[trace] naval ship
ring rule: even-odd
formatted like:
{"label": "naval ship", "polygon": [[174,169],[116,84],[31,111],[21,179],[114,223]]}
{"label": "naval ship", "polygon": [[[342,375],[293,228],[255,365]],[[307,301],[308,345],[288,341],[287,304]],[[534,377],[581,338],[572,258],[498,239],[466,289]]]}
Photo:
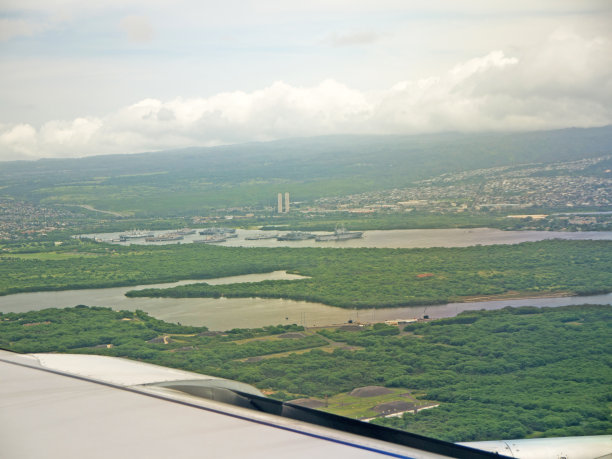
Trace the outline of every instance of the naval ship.
{"label": "naval ship", "polygon": [[363,236],[363,232],[357,231],[348,231],[343,227],[336,227],[334,233],[330,234],[320,235],[316,236],[315,241],[321,242],[328,241],[339,241],[360,238]]}
{"label": "naval ship", "polygon": [[297,231],[293,231],[277,237],[276,239],[279,241],[298,241],[312,239],[316,238],[316,235],[310,233]]}

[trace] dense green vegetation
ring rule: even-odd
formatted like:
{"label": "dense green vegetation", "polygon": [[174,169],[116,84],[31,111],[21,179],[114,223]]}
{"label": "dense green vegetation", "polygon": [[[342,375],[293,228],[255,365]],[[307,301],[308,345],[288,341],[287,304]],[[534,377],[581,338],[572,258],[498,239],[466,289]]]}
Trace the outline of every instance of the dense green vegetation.
{"label": "dense green vegetation", "polygon": [[[0,347],[26,352],[76,352],[128,357],[168,366],[240,380],[277,393],[273,396],[283,398],[334,396],[367,385],[381,385],[406,389],[440,403],[439,407],[378,422],[450,441],[460,441],[541,436],[612,434],[611,404],[612,397],[612,307],[585,305],[556,308],[524,308],[464,313],[455,318],[408,325],[402,332],[396,327],[379,324],[359,331],[325,330],[315,334],[294,325],[251,330],[233,330],[220,334],[208,333],[204,327],[184,327],[155,320],[142,313],[83,307],[4,314],[0,314]],[[324,348],[332,342],[333,349]],[[297,351],[289,355],[278,353]]]}
{"label": "dense green vegetation", "polygon": [[[569,218],[561,214],[568,209],[550,208],[530,208],[529,212],[539,214],[553,214],[543,219],[535,220],[530,217],[522,218],[509,218],[512,212],[486,211],[463,213],[448,213],[425,211],[399,212],[382,211],[370,214],[352,214],[348,212],[332,212],[322,215],[308,215],[294,214],[286,216],[263,217],[240,220],[239,225],[243,227],[261,226],[264,230],[332,231],[339,225],[351,230],[388,230],[401,229],[494,228],[504,230],[574,231],[612,231],[612,214],[593,215],[593,223],[578,224],[569,222]],[[612,208],[589,208],[583,207],[572,211],[579,212],[612,211]],[[525,209],[517,209],[513,212],[519,212],[523,213]]]}
{"label": "dense green vegetation", "polygon": [[[519,219],[514,219],[511,223],[508,218],[502,228],[509,230],[522,230],[526,229],[530,230],[551,231],[612,231],[612,213],[596,215],[588,215],[581,220],[563,215],[563,213],[558,213],[539,220],[533,220],[529,218]],[[598,211],[610,211],[612,210],[602,208]],[[543,213],[551,213],[548,210]]]}
{"label": "dense green vegetation", "polygon": [[325,196],[336,196],[405,186],[417,180],[453,172],[521,163],[565,161],[608,154],[612,128],[600,128],[501,134],[447,134],[404,136],[337,136],[296,139],[209,148],[199,148],[133,155],[102,156],[77,159],[48,159],[31,162],[20,161],[4,164],[0,171],[0,196],[46,204],[89,205],[97,209],[139,216],[172,216],[201,215],[218,208],[273,206],[276,192],[289,191],[296,201],[306,201]]}
{"label": "dense green vegetation", "polygon": [[446,214],[426,212],[378,212],[371,214],[352,214],[348,212],[334,212],[316,216],[295,214],[276,216],[272,218],[261,218],[242,221],[241,224],[248,225],[248,224],[261,226],[263,230],[283,230],[287,229],[309,231],[332,231],[338,226],[344,226],[350,230],[362,230],[424,229],[439,228],[475,228],[484,227],[504,229],[517,224],[508,220],[505,215],[491,213],[487,214]]}
{"label": "dense green vegetation", "polygon": [[31,352],[67,352],[76,349],[110,344],[134,351],[134,347],[165,333],[204,333],[208,328],[183,326],[158,320],[141,311],[112,311],[111,309],[98,307],[92,308],[81,305],[73,308],[61,309],[48,309],[20,314],[12,313],[0,314],[2,321],[0,325],[0,347],[24,353]]}
{"label": "dense green vegetation", "polygon": [[[147,289],[129,292],[128,296],[203,297],[245,297],[286,298],[324,303],[335,306],[365,308],[443,303],[477,295],[497,295],[513,292],[536,294],[559,292],[582,294],[612,291],[612,244],[603,240],[602,244],[592,241],[545,241],[511,246],[491,246],[444,249],[412,249],[408,250],[360,249],[331,250],[319,249],[301,249],[289,257],[295,261],[284,268],[312,278],[298,281],[269,281],[223,285],[193,284],[167,289]],[[280,262],[285,252],[281,250],[274,255]]]}
{"label": "dense green vegetation", "polygon": [[511,293],[546,294],[563,292],[570,294],[592,294],[612,291],[612,241],[544,241],[514,245],[480,246],[461,248],[399,249],[265,248],[215,247],[197,244],[156,246],[115,246],[74,240],[61,246],[42,245],[14,248],[0,256],[0,294],[32,291],[106,287],[164,282],[186,279],[199,279],[286,270],[309,277],[301,280],[211,285],[200,283],[168,289],[148,289],[130,292],[131,296],[213,297],[248,297],[285,298],[318,302],[341,307],[361,308],[443,303],[468,297]]}
{"label": "dense green vegetation", "polygon": [[[401,418],[385,419],[382,424],[421,433],[436,432],[447,438],[477,439],[482,436],[490,438],[534,436],[567,436],[612,433],[610,410],[612,379],[612,310],[609,305],[585,308],[569,307],[558,310],[540,310],[533,308],[508,309],[497,312],[468,314],[450,320],[408,326],[407,330],[423,337],[422,342],[437,345],[439,354],[430,356],[437,371],[436,377],[405,376],[394,379],[390,385],[407,385],[427,391],[427,397],[442,402],[440,409],[424,411],[415,416],[405,415]],[[442,433],[443,429],[454,434]]]}

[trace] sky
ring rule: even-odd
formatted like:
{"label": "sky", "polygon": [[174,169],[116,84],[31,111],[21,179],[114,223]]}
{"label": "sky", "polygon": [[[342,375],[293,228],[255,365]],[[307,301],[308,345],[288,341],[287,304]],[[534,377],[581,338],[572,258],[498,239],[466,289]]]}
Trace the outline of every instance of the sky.
{"label": "sky", "polygon": [[81,0],[0,0],[0,161],[126,153],[330,134],[408,134],[441,132],[526,131],[572,127],[591,127],[612,124],[612,2],[608,0],[427,0],[308,0],[223,0],[111,0],[88,2]]}

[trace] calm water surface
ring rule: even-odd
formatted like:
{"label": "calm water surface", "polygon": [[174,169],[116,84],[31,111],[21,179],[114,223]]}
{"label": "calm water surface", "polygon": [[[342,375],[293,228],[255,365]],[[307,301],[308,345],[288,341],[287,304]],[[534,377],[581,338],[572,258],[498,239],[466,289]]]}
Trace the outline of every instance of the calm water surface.
{"label": "calm water surface", "polygon": [[[417,318],[427,315],[431,318],[451,317],[465,310],[484,309],[498,309],[508,306],[546,306],[553,307],[574,304],[612,304],[612,294],[576,297],[528,299],[446,304],[446,305],[357,310],[344,309],[317,303],[277,299],[247,298],[129,298],[124,295],[129,290],[153,287],[168,287],[203,282],[197,279],[172,283],[113,288],[74,290],[51,292],[22,293],[0,297],[0,312],[18,312],[55,307],[71,307],[79,304],[110,307],[116,310],[144,310],[154,317],[171,322],[179,322],[185,325],[204,325],[213,330],[226,330],[234,328],[248,328],[279,324],[298,324],[308,326],[319,326],[345,323],[350,320],[364,322]],[[288,274],[282,270],[270,273],[245,275],[206,280],[212,284],[288,279],[299,280],[301,276]]]}
{"label": "calm water surface", "polygon": [[[391,308],[371,310],[349,310],[316,303],[277,299],[247,298],[129,298],[124,295],[129,290],[154,287],[161,288],[200,282],[200,280],[187,280],[173,283],[99,289],[74,290],[51,292],[24,293],[0,297],[0,312],[16,312],[53,307],[69,307],[81,304],[131,310],[141,309],[160,319],[190,325],[204,325],[214,330],[256,327],[275,324],[290,324],[295,323],[308,326],[318,326],[345,323],[349,320],[367,322],[421,317],[425,314],[432,318],[451,317],[465,310],[482,309],[498,309],[507,306],[557,306],[588,303],[599,304],[612,304],[612,294],[580,297],[548,298],[494,301],[400,308]],[[344,241],[316,242],[312,240],[289,242],[280,242],[273,239],[251,241],[244,238],[263,232],[254,230],[237,230],[238,237],[230,239],[219,245],[254,247],[362,247],[385,248],[463,247],[475,245],[510,244],[556,238],[573,240],[598,239],[612,240],[612,232],[555,232],[533,231],[504,231],[487,228],[469,229],[442,229],[366,231],[363,238]],[[206,280],[207,283],[215,284],[301,278],[281,271],[271,273],[248,275]],[[90,235],[106,241],[118,238],[120,232]],[[189,243],[204,237],[197,234],[185,236],[181,243]],[[144,243],[143,239],[133,243]]]}
{"label": "calm water surface", "polygon": [[[258,234],[266,234],[286,233],[286,231],[271,231],[265,232],[253,230],[237,230],[237,236],[217,245],[225,246],[258,247],[341,247],[396,248],[459,247],[463,247],[476,245],[511,244],[549,239],[584,240],[588,239],[599,240],[612,240],[612,232],[608,231],[596,232],[560,232],[538,231],[505,231],[488,228],[475,228],[473,229],[430,229],[365,231],[363,238],[343,241],[337,241],[317,242],[311,239],[303,241],[278,241],[274,239],[250,240],[244,238]],[[85,235],[93,238],[97,238],[107,242],[117,239],[121,233],[101,233]],[[190,243],[205,237],[197,234],[185,236],[183,240],[174,243]],[[167,244],[162,242],[152,243],[146,243],[143,238],[131,242],[117,243],[122,245],[137,244],[149,244],[154,245]],[[154,233],[158,235],[169,231],[158,231]],[[314,232],[314,234],[329,234],[324,232]]]}

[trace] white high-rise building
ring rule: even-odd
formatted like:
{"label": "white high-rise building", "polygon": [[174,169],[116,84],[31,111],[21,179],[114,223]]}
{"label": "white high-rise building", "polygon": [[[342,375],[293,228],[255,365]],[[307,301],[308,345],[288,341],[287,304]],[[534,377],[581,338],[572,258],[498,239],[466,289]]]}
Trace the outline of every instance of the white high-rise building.
{"label": "white high-rise building", "polygon": [[283,212],[283,198],[282,193],[278,193],[278,212],[279,214]]}
{"label": "white high-rise building", "polygon": [[290,197],[289,192],[285,192],[284,199],[285,200],[284,204],[285,206],[284,211],[285,213],[289,213],[290,209]]}

